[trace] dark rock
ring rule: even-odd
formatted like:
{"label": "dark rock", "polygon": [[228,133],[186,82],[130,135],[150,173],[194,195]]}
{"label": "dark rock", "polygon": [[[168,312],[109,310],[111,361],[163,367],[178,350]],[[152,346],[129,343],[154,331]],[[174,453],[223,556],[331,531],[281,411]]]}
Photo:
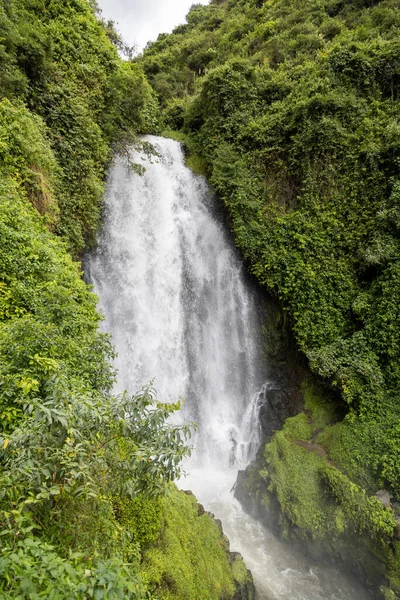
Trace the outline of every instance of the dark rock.
{"label": "dark rock", "polygon": [[376,497],[380,500],[384,507],[389,508],[391,507],[390,498],[389,492],[385,490],[380,490],[375,493]]}
{"label": "dark rock", "polygon": [[[338,539],[331,540],[328,535],[321,541],[312,540],[306,530],[301,529],[283,513],[276,490],[272,484],[264,455],[265,444],[270,442],[275,432],[281,430],[286,419],[304,411],[302,385],[310,380],[317,383],[315,377],[310,374],[305,358],[298,353],[288,326],[288,319],[272,298],[268,298],[262,308],[265,316],[264,351],[269,367],[269,384],[265,385],[258,399],[259,412],[262,435],[260,447],[254,461],[243,471],[239,471],[234,493],[245,511],[260,521],[269,530],[281,537],[284,529],[285,537],[289,537],[288,547],[296,549],[318,563],[337,567],[356,577],[375,593],[385,584],[383,563],[371,548],[370,540],[350,531]],[[334,419],[340,421],[343,417],[339,401]],[[384,497],[380,499],[384,506],[390,506],[390,499],[383,489]],[[239,591],[233,600],[247,600],[248,596],[241,596]],[[327,389],[326,394],[334,400],[336,392]],[[400,515],[396,535],[400,541]]]}
{"label": "dark rock", "polygon": [[259,399],[260,407],[260,421],[264,439],[264,443],[268,442],[271,438],[274,432],[282,427],[284,419],[283,418],[284,411],[283,411],[285,396],[285,392],[282,390],[273,389],[265,391],[265,397]]}
{"label": "dark rock", "polygon": [[[269,477],[259,475],[265,465],[262,452],[258,453],[256,460],[247,467],[245,471],[239,471],[235,491],[235,496],[239,501],[246,512],[256,518],[269,530],[279,537],[282,537],[282,523],[284,522],[287,529],[285,534],[290,540],[290,547],[296,549],[304,555],[320,564],[333,565],[352,576],[356,576],[368,589],[372,589],[374,594],[385,583],[384,576],[384,566],[380,557],[371,551],[369,539],[365,540],[356,533],[348,533],[345,538],[335,539],[334,543],[330,543],[329,536],[319,542],[308,537],[305,532],[287,519],[282,511],[277,495],[271,489]],[[400,540],[400,516],[398,516],[395,537]]]}
{"label": "dark rock", "polygon": [[272,389],[267,392],[267,399],[274,411],[278,412],[282,410],[286,404],[285,399],[286,401],[286,395],[284,391],[280,389]]}
{"label": "dark rock", "polygon": [[400,541],[400,518],[398,515],[396,518],[395,539],[399,541]]}
{"label": "dark rock", "polygon": [[252,578],[251,572],[248,569],[248,576],[251,580],[238,588],[232,600],[254,600],[256,596],[255,595],[255,587]]}
{"label": "dark rock", "polygon": [[234,496],[241,504],[245,512],[256,518],[260,518],[260,506],[257,495],[252,493],[251,476],[249,466],[247,469],[238,471],[236,484],[234,492]]}
{"label": "dark rock", "polygon": [[[234,595],[232,600],[255,600],[255,588],[251,571],[247,569],[247,577],[246,582],[237,584],[237,588]],[[237,560],[243,561],[243,558],[241,554],[237,552],[230,552],[230,559],[231,565]]]}

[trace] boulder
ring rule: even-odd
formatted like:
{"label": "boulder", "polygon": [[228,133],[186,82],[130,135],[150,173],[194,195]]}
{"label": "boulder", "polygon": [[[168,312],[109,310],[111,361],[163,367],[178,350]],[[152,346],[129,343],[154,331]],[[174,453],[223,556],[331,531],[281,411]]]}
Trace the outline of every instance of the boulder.
{"label": "boulder", "polygon": [[384,507],[389,508],[391,507],[390,496],[388,491],[386,490],[380,490],[375,493],[375,495],[380,501],[382,503]]}

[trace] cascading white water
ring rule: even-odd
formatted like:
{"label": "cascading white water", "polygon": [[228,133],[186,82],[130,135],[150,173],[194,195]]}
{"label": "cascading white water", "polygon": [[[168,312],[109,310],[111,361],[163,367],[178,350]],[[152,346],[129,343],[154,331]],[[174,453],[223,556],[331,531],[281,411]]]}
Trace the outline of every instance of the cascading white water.
{"label": "cascading white water", "polygon": [[117,391],[127,390],[134,393],[153,378],[159,400],[171,402],[184,397],[183,419],[197,421],[193,457],[185,464],[188,476],[180,485],[193,490],[201,502],[222,520],[233,549],[241,552],[252,571],[260,600],[284,599],[291,600],[352,600],[366,598],[364,591],[335,572],[313,567],[244,513],[230,491],[235,481],[238,468],[243,468],[253,456],[259,442],[259,432],[257,403],[263,380],[258,336],[259,326],[254,298],[245,280],[242,266],[224,231],[223,224],[213,215],[213,199],[203,178],[194,176],[185,166],[180,145],[169,139],[148,137],[160,156],[151,158],[136,153],[135,162],[142,161],[146,170],[143,177],[134,172],[125,158],[117,158],[111,170],[105,202],[104,225],[96,252],[87,261],[87,274],[100,298],[100,309],[105,315],[104,329],[111,333],[118,355],[115,364],[118,371]]}

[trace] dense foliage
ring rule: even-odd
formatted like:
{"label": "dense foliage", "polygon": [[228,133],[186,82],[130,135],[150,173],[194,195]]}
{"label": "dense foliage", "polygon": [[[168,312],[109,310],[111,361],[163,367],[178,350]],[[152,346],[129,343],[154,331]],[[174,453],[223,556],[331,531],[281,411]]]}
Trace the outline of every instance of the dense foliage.
{"label": "dense foliage", "polygon": [[138,501],[142,503],[142,512],[147,512],[157,535],[160,524],[152,498],[160,495],[168,481],[179,475],[179,462],[187,450],[183,443],[189,434],[189,427],[176,428],[167,423],[170,413],[177,407],[158,404],[151,389],[144,389],[139,396],[110,398],[71,389],[63,376],[54,375],[46,382],[44,399],[35,397],[25,398],[23,405],[25,416],[20,426],[10,435],[1,439],[0,522],[3,547],[0,557],[0,589],[4,598],[144,598],[148,596],[138,574],[142,547],[149,539],[140,530],[141,517],[125,522],[123,506],[133,511]]}
{"label": "dense foliage", "polygon": [[193,5],[186,23],[146,47],[141,63],[162,103],[165,128],[184,131],[189,147],[204,159],[208,176],[227,205],[238,244],[258,280],[279,297],[291,323],[299,347],[307,356],[312,370],[336,389],[337,402],[347,409],[347,416],[336,430],[335,463],[370,492],[388,485],[394,496],[400,496],[400,343],[399,293],[400,161],[399,129],[400,105],[400,4],[398,0],[310,0],[213,0],[209,6]]}
{"label": "dense foliage", "polygon": [[[109,146],[120,142],[134,131],[147,130],[153,126],[156,102],[141,69],[134,63],[120,60],[117,50],[110,40],[119,41],[114,30],[97,19],[94,13],[95,3],[84,0],[69,0],[65,2],[50,0],[8,0],[0,4],[0,101],[10,100],[15,106],[23,104],[42,118],[35,121],[38,128],[42,128],[58,164],[57,170],[48,162],[49,158],[36,151],[36,137],[32,127],[24,133],[23,127],[29,125],[15,115],[15,124],[9,120],[11,140],[17,157],[20,152],[29,151],[27,170],[21,177],[29,184],[28,195],[34,205],[43,214],[47,212],[52,190],[57,195],[58,219],[54,219],[56,207],[52,205],[53,229],[67,237],[74,255],[78,255],[88,243],[92,243],[99,223],[105,168],[110,157]],[[7,152],[7,138],[2,138],[2,151]],[[52,176],[51,186],[46,176],[50,169]]]}
{"label": "dense foliage", "polygon": [[[0,4],[0,433],[0,591],[3,598],[101,598],[190,597],[204,581],[203,597],[231,596],[246,576],[241,561],[230,565],[218,533],[208,516],[197,521],[195,504],[164,485],[178,474],[188,428],[172,428],[167,421],[171,409],[156,401],[152,389],[114,399],[110,394],[114,376],[110,363],[113,353],[108,337],[99,333],[95,298],[83,282],[75,259],[93,242],[100,217],[104,174],[113,149],[124,149],[136,132],[155,130],[158,101],[166,131],[181,130],[192,152],[192,164],[204,169],[228,208],[237,242],[256,277],[280,298],[297,340],[313,371],[330,386],[346,417],[332,426],[331,419],[317,424],[311,405],[267,445],[260,474],[280,501],[285,524],[316,539],[332,536],[336,541],[344,531],[361,531],[385,558],[391,590],[386,589],[387,598],[400,591],[397,543],[393,543],[394,518],[367,494],[387,485],[393,497],[400,498],[400,266],[399,262],[400,196],[399,166],[400,0],[213,0],[209,6],[193,5],[185,24],[149,45],[140,61],[121,61],[117,49],[124,46],[111,26],[96,18],[96,4],[87,0],[7,0]],[[316,441],[321,453],[308,452]]]}

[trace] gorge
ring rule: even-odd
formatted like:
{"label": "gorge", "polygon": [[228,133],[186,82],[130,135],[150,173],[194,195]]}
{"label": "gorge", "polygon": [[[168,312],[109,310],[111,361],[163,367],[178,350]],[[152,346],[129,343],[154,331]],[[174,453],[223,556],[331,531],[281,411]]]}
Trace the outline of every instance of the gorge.
{"label": "gorge", "polygon": [[150,42],[138,56],[103,15],[96,0],[7,0],[0,4],[0,598],[6,600],[254,600],[251,570],[260,600],[351,600],[368,597],[387,600],[400,599],[400,111],[400,0],[211,0],[193,4],[182,25]]}
{"label": "gorge", "polygon": [[[179,483],[180,487],[192,489],[200,502],[220,519],[234,551],[240,551],[253,574],[259,600],[324,600],[328,599],[353,600],[369,597],[355,581],[350,581],[335,569],[318,566],[282,542],[243,511],[232,492],[238,469],[243,469],[255,455],[261,442],[259,416],[260,404],[273,386],[261,357],[261,323],[259,291],[246,279],[240,259],[228,238],[216,209],[215,201],[203,177],[197,177],[185,166],[182,149],[176,141],[149,136],[144,139],[155,147],[156,154],[148,156],[131,150],[131,159],[117,157],[110,172],[105,200],[104,221],[97,249],[86,261],[86,274],[100,298],[100,310],[105,316],[103,330],[110,333],[118,354],[114,364],[118,370],[116,390],[135,392],[152,378],[161,401],[174,402],[184,397],[181,419],[196,422],[198,426],[191,442],[194,446],[192,457],[184,463],[187,474]],[[130,162],[142,165],[146,171],[141,176],[132,169]]]}

